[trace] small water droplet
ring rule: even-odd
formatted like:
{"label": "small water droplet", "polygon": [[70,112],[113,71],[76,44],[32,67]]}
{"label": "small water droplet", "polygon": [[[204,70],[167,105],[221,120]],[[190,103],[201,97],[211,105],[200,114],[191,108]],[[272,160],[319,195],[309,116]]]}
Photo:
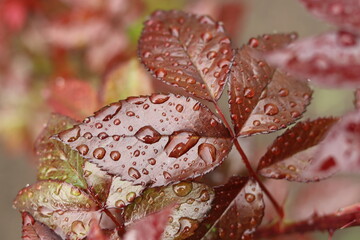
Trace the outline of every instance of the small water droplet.
{"label": "small water droplet", "polygon": [[248,43],[250,47],[255,48],[257,48],[259,44],[259,41],[255,38],[251,38]]}
{"label": "small water droplet", "polygon": [[245,196],[246,201],[250,203],[254,201],[255,199],[255,195],[250,193],[246,193]]}
{"label": "small water droplet", "polygon": [[168,180],[172,178],[170,177],[172,177],[170,173],[166,171],[164,171],[163,174],[164,178]]}
{"label": "small water droplet", "polygon": [[176,105],[176,109],[178,112],[182,112],[184,108],[183,105],[179,104]]}
{"label": "small water droplet", "polygon": [[254,120],[253,123],[254,126],[258,126],[262,123],[258,120]]}
{"label": "small water droplet", "polygon": [[98,130],[99,129],[103,127],[104,126],[100,123],[96,123],[95,126]]}
{"label": "small water droplet", "polygon": [[218,54],[214,51],[211,51],[207,53],[207,57],[209,60],[214,59],[217,55]]}
{"label": "small water droplet", "polygon": [[284,97],[288,96],[289,92],[289,90],[285,88],[281,88],[279,91],[279,95],[282,97]]}
{"label": "small water droplet", "polygon": [[255,91],[251,88],[246,87],[244,90],[244,96],[248,98],[250,98],[254,97],[255,93]]}
{"label": "small water droplet", "polygon": [[41,206],[37,208],[37,210],[42,217],[48,218],[52,216],[53,215],[53,211],[52,211],[49,209],[43,206]]}
{"label": "small water droplet", "polygon": [[160,68],[155,71],[155,76],[158,78],[162,78],[166,76],[167,74],[167,72],[162,68]]}
{"label": "small water droplet", "polygon": [[273,116],[277,114],[278,114],[279,110],[277,106],[271,103],[267,104],[264,107],[264,111],[266,115]]}
{"label": "small water droplet", "polygon": [[151,165],[155,165],[156,164],[156,160],[153,158],[149,158],[151,159],[148,159],[149,164]]}
{"label": "small water droplet", "polygon": [[115,161],[117,161],[121,158],[121,154],[117,151],[112,151],[110,154],[111,159]]}
{"label": "small water droplet", "polygon": [[87,139],[91,139],[93,137],[91,133],[89,132],[87,132],[82,136]]}
{"label": "small water droplet", "polygon": [[89,149],[87,145],[83,144],[80,145],[76,147],[76,148],[81,155],[86,155],[88,153]]}
{"label": "small water droplet", "polygon": [[186,196],[192,191],[193,187],[192,183],[190,182],[180,182],[180,183],[173,185],[173,190],[176,195],[182,197]]}
{"label": "small water droplet", "polygon": [[75,187],[71,187],[70,193],[74,196],[80,196],[81,195],[81,191],[77,188]]}
{"label": "small water droplet", "polygon": [[209,32],[204,32],[206,33],[202,33],[201,36],[201,37],[205,43],[206,43],[212,40],[213,39],[213,35]]}
{"label": "small water droplet", "polygon": [[135,179],[139,179],[141,177],[141,173],[140,175],[139,171],[132,167],[130,167],[128,171],[129,176],[135,178]]}
{"label": "small water droplet", "polygon": [[94,158],[99,159],[103,159],[106,153],[106,150],[104,148],[100,147],[98,148],[96,148],[93,152],[93,154]]}

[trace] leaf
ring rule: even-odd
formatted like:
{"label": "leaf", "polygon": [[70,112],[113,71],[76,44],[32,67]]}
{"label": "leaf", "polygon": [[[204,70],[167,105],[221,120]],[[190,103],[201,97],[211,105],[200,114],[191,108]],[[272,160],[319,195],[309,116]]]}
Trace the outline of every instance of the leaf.
{"label": "leaf", "polygon": [[174,10],[172,11],[156,11],[146,23],[139,41],[139,54],[142,61],[148,70],[157,78],[169,84],[183,88],[188,92],[197,97],[212,101],[218,100],[222,94],[229,72],[232,59],[232,52],[230,40],[226,35],[223,26],[221,22],[216,22],[207,16],[201,16]]}
{"label": "leaf", "polygon": [[172,239],[179,240],[184,239],[192,235],[204,218],[206,213],[211,209],[211,204],[214,198],[214,193],[213,189],[201,183],[189,182],[182,182],[167,187],[149,188],[145,190],[141,197],[137,198],[134,203],[126,207],[125,212],[125,219],[126,225],[130,224],[153,213],[157,212],[166,207],[175,205],[174,209],[170,218],[169,223],[165,229],[162,240],[168,240]]}
{"label": "leaf", "polygon": [[128,61],[118,66],[112,71],[107,76],[102,87],[103,98],[104,100],[104,104],[108,104],[115,101],[119,99],[124,99],[130,96],[135,96],[154,93],[153,89],[151,80],[152,80],[151,76],[145,71],[136,58],[133,58]]}
{"label": "leaf", "polygon": [[75,120],[58,114],[52,114],[48,122],[43,131],[38,138],[35,146],[36,152],[39,157],[40,164],[38,170],[38,180],[55,180],[64,181],[82,189],[90,189],[96,196],[100,200],[104,201],[108,195],[111,182],[111,178],[106,172],[102,171],[92,163],[86,162],[84,158],[80,156],[78,152],[73,150],[68,146],[58,141],[50,139],[50,137],[59,132],[67,129],[77,123]]}
{"label": "leaf", "polygon": [[283,49],[274,51],[267,56],[268,61],[297,76],[310,79],[318,84],[328,87],[359,87],[360,72],[357,70],[360,66],[360,59],[359,55],[360,49],[360,38],[348,32],[340,31],[337,32],[330,32],[317,36],[304,39],[296,42]]}
{"label": "leaf", "polygon": [[85,192],[67,183],[48,180],[49,181],[40,181],[32,185],[21,190],[18,194],[14,202],[14,206],[21,212],[29,212],[34,218],[34,219],[47,225],[63,238],[76,239],[81,239],[86,236],[90,226],[90,220],[94,217],[99,215],[99,212],[96,212],[97,205]]}
{"label": "leaf", "polygon": [[22,232],[22,239],[25,240],[61,240],[61,238],[57,235],[45,225],[36,221],[35,220],[29,213],[23,211],[22,216],[23,221]]}
{"label": "leaf", "polygon": [[322,176],[307,174],[309,168],[313,168],[312,163],[317,146],[323,139],[331,127],[336,123],[337,119],[333,118],[320,118],[315,120],[297,123],[295,126],[288,130],[276,139],[265,154],[260,160],[257,170],[262,176],[279,179],[284,178],[291,181],[313,181],[318,180]]}
{"label": "leaf", "polygon": [[198,239],[251,239],[252,234],[261,221],[264,213],[264,204],[261,190],[257,183],[251,179],[243,177],[232,177],[225,185],[215,188],[215,198],[212,204],[212,210],[209,212],[207,217],[200,225],[193,236],[189,239],[193,240]]}
{"label": "leaf", "polygon": [[65,115],[77,120],[80,120],[90,114],[96,109],[97,105],[97,97],[95,91],[89,83],[75,79],[71,78],[57,78],[56,80],[51,82],[45,92],[48,104],[55,112]]}
{"label": "leaf", "polygon": [[346,115],[335,125],[330,129],[322,144],[315,155],[312,171],[313,175],[319,172],[325,172],[329,174],[335,173],[340,171],[353,172],[358,172],[360,168],[360,109]]}
{"label": "leaf", "polygon": [[172,211],[172,207],[168,207],[161,211],[150,215],[132,224],[126,234],[123,240],[136,240],[134,239],[143,240],[160,240],[166,226],[169,220],[170,215]]}
{"label": "leaf", "polygon": [[244,46],[236,52],[234,62],[230,76],[230,98],[229,102],[232,120],[235,126],[235,133],[239,136],[247,136],[258,133],[267,133],[283,128],[292,123],[301,116],[304,111],[306,106],[310,103],[311,90],[306,83],[298,81],[295,78],[272,67],[266,63],[262,55],[271,50],[279,48],[292,42],[295,38],[295,34],[274,34],[250,39],[249,44]]}
{"label": "leaf", "polygon": [[329,22],[349,31],[354,32],[360,33],[360,5],[359,1],[355,0],[329,0],[325,1],[319,0],[300,0],[307,8],[307,9],[317,17],[324,20]]}
{"label": "leaf", "polygon": [[107,172],[121,177],[122,180],[131,181],[135,184],[152,184],[152,186],[160,186],[205,174],[220,164],[231,149],[232,140],[228,131],[218,118],[204,106],[193,99],[171,94],[167,95],[154,94],[150,96],[134,97],[111,104],[96,112],[94,116],[85,119],[84,123],[62,132],[57,135],[57,139],[78,150],[80,154]]}

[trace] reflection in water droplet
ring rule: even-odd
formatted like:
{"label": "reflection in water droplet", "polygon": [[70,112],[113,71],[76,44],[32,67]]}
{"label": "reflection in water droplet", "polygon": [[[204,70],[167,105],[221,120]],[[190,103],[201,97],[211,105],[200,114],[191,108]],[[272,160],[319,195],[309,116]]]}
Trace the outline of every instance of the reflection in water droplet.
{"label": "reflection in water droplet", "polygon": [[152,144],[157,142],[161,139],[161,135],[155,129],[150,126],[145,126],[141,128],[135,133],[135,137],[141,141],[148,144]]}
{"label": "reflection in water droplet", "polygon": [[125,206],[125,202],[121,200],[117,200],[115,203],[115,205],[117,208],[121,208]]}
{"label": "reflection in water droplet", "polygon": [[153,158],[149,158],[151,159],[148,159],[149,164],[154,165],[156,164],[156,160]]}
{"label": "reflection in water droplet", "polygon": [[279,94],[281,97],[285,97],[288,96],[289,92],[288,89],[284,88],[282,88],[279,90]]}
{"label": "reflection in water droplet", "polygon": [[210,200],[210,195],[208,191],[207,190],[203,190],[200,195],[199,199],[201,200],[199,201],[205,202],[209,200]]}
{"label": "reflection in water droplet", "polygon": [[76,148],[80,154],[85,155],[88,153],[89,149],[87,145],[83,144],[80,145],[76,147]]}
{"label": "reflection in water droplet", "polygon": [[78,220],[77,220],[73,222],[71,226],[71,230],[74,234],[79,235],[86,235],[86,230],[83,222]]}
{"label": "reflection in water droplet", "polygon": [[246,193],[245,196],[246,201],[250,203],[254,201],[255,199],[255,195],[250,193]]}
{"label": "reflection in water droplet", "polygon": [[117,161],[121,158],[121,154],[117,151],[112,151],[110,154],[111,159],[115,161]]}
{"label": "reflection in water droplet", "polygon": [[254,97],[255,93],[255,92],[252,88],[248,88],[248,87],[244,89],[244,96],[248,98],[250,98]]}
{"label": "reflection in water droplet", "polygon": [[53,211],[52,211],[49,209],[45,207],[41,206],[37,208],[37,210],[42,217],[44,217],[48,218],[52,216],[53,215]]}
{"label": "reflection in water droplet", "polygon": [[198,142],[199,138],[196,134],[191,132],[180,131],[178,132],[174,132],[169,138],[169,140],[166,146],[165,145],[165,150],[169,157],[177,158],[181,156],[187,152]]}
{"label": "reflection in water droplet", "polygon": [[279,110],[277,106],[271,103],[267,104],[264,107],[264,111],[266,115],[273,116],[277,114],[278,114]]}
{"label": "reflection in water droplet", "polygon": [[178,112],[182,112],[184,108],[183,105],[179,104],[177,106],[176,104],[176,109]]}
{"label": "reflection in water droplet", "polygon": [[139,179],[141,177],[141,173],[140,175],[139,171],[132,167],[130,167],[128,171],[129,176],[135,178],[135,179]]}
{"label": "reflection in water droplet", "polygon": [[202,143],[198,148],[198,153],[201,158],[202,159],[207,163],[211,163],[215,161],[216,159],[216,149],[212,144],[206,143]]}
{"label": "reflection in water droplet", "polygon": [[74,196],[80,196],[81,195],[81,191],[77,188],[76,187],[72,187],[70,191],[70,193]]}
{"label": "reflection in water droplet", "polygon": [[152,103],[157,104],[161,104],[167,101],[170,97],[168,95],[156,94],[152,94],[149,98]]}
{"label": "reflection in water droplet", "polygon": [[165,70],[161,68],[159,70],[158,68],[155,72],[155,76],[158,78],[162,78],[166,76],[167,74]]}
{"label": "reflection in water droplet", "polygon": [[164,171],[163,174],[164,178],[168,180],[168,179],[172,179],[170,178],[172,177],[170,173],[166,171]]}
{"label": "reflection in water droplet", "polygon": [[192,190],[193,186],[191,182],[180,182],[180,183],[173,185],[173,190],[176,195],[182,197],[187,196]]}
{"label": "reflection in water droplet", "polygon": [[180,229],[178,235],[181,235],[183,239],[184,239],[192,235],[193,235],[194,231],[199,227],[199,225],[198,221],[195,220],[187,217],[181,217],[179,220],[180,225]]}
{"label": "reflection in water droplet", "polygon": [[257,48],[259,44],[259,42],[256,38],[252,38],[248,41],[250,42],[248,43],[250,47],[255,48]]}
{"label": "reflection in water droplet", "polygon": [[134,200],[136,196],[136,193],[134,192],[130,192],[126,195],[126,200],[129,202],[135,201]]}

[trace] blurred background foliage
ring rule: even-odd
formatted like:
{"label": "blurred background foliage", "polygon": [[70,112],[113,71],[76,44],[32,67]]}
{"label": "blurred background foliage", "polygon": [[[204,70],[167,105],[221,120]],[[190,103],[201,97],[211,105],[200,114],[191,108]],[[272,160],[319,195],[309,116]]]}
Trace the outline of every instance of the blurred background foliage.
{"label": "blurred background foliage", "polygon": [[[26,184],[34,181],[36,162],[33,158],[33,143],[49,116],[50,112],[58,112],[80,121],[102,106],[129,96],[149,94],[153,92],[168,92],[174,89],[154,80],[139,63],[137,56],[137,43],[142,27],[142,23],[151,12],[157,9],[181,9],[199,14],[207,14],[218,20],[223,21],[235,47],[239,47],[251,37],[267,33],[297,31],[301,37],[317,34],[327,30],[331,27],[315,19],[295,0],[141,0],[0,0],[0,178],[1,206],[0,231],[3,239],[20,239],[20,217],[11,207],[12,201],[18,190]],[[316,210],[319,215],[360,200],[359,176],[339,176],[330,180],[312,184],[299,184],[280,181],[268,181],[267,183],[277,197],[282,200],[288,212],[287,217],[289,221],[308,217]],[[315,86],[313,101],[306,114],[305,118],[318,116],[341,115],[352,109],[353,93],[349,90],[334,90],[320,89]],[[210,181],[220,185],[229,175],[245,172],[238,154],[232,151],[228,161],[210,175]],[[244,139],[242,143],[255,164],[278,133]],[[359,239],[360,231],[356,229],[349,229],[335,234],[334,239]],[[293,236],[292,239],[327,239],[327,235],[316,233],[303,236]],[[276,215],[269,206],[264,223],[273,221]],[[334,193],[334,189],[341,189],[342,201]],[[224,109],[226,109],[227,100],[225,96],[222,100]]]}

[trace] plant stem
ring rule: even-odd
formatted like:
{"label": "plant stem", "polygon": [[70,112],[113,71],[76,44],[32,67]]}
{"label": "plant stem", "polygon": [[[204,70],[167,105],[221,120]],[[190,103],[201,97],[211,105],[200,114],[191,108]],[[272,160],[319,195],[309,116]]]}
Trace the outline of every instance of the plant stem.
{"label": "plant stem", "polygon": [[284,213],[283,208],[279,205],[275,199],[263,183],[257,174],[253,169],[248,158],[237,139],[237,138],[232,128],[229,123],[226,119],[221,109],[216,102],[213,102],[217,111],[225,125],[229,131],[233,139],[234,144],[240,155],[249,173],[258,183],[261,188],[268,197],[281,219],[285,218],[284,217]]}

